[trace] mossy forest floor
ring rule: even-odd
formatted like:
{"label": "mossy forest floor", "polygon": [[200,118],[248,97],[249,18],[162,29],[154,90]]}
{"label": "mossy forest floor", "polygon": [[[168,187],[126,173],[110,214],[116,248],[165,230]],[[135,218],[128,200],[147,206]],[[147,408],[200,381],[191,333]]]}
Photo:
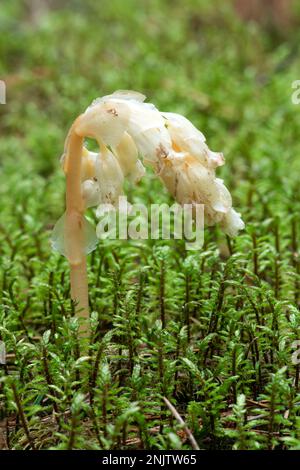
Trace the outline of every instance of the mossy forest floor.
{"label": "mossy forest floor", "polygon": [[[300,105],[291,104],[292,82],[300,78],[299,29],[283,32],[263,30],[259,25],[240,21],[226,1],[163,0],[66,1],[47,3],[3,0],[0,11],[0,77],[7,85],[7,105],[0,105],[0,199],[0,275],[1,293],[0,334],[7,353],[7,363],[0,366],[0,448],[18,449],[191,449],[191,442],[164,402],[166,396],[183,418],[201,449],[300,449],[300,365],[296,364],[300,322],[299,210],[300,206]],[[227,164],[217,172],[232,192],[235,207],[241,212],[247,227],[235,240],[228,240],[217,227],[205,230],[205,247],[197,252],[186,251],[184,241],[102,241],[88,260],[92,334],[91,345],[82,357],[77,324],[69,298],[68,263],[49,247],[50,230],[64,210],[64,178],[59,161],[68,127],[94,98],[118,89],[141,90],[160,109],[183,113],[205,133],[210,149],[224,151]],[[172,202],[159,181],[150,174],[136,187],[127,186],[130,202]]]}

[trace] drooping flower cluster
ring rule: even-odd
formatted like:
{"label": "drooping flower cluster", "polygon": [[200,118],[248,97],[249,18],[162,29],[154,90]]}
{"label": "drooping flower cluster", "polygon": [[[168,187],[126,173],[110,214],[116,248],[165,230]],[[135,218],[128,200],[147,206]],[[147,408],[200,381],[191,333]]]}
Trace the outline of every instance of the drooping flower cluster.
{"label": "drooping flower cluster", "polygon": [[[81,167],[82,193],[86,208],[105,203],[117,205],[119,196],[123,194],[123,185],[125,177],[137,183],[145,173],[143,163],[152,167],[165,186],[179,204],[204,204],[205,221],[208,226],[219,222],[226,235],[234,236],[245,226],[240,216],[232,207],[232,197],[221,179],[215,177],[215,169],[225,163],[222,153],[212,152],[206,144],[204,135],[198,130],[184,117],[178,114],[159,111],[154,105],[144,102],[146,96],[132,91],[118,91],[112,94],[95,100],[79,118],[76,123],[76,131],[80,135],[96,139],[100,149],[99,153],[90,152],[84,147]],[[61,219],[53,238],[55,247],[60,251],[59,233],[63,223]],[[64,164],[67,157],[63,156],[62,160]],[[90,242],[90,252],[94,245]]]}

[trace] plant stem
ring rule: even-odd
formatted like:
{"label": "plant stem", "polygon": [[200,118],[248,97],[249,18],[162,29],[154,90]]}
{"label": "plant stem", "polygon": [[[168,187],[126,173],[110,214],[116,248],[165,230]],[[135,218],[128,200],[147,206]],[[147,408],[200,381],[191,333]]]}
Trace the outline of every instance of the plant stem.
{"label": "plant stem", "polygon": [[17,406],[18,411],[22,425],[23,428],[29,444],[32,450],[36,450],[35,444],[33,439],[30,433],[27,421],[25,416],[20,398],[15,385],[16,384],[12,383],[11,386],[13,393],[15,402]]}
{"label": "plant stem", "polygon": [[160,281],[159,298],[160,310],[160,314],[162,326],[162,328],[165,328],[165,270],[164,261],[161,261],[160,270]]}
{"label": "plant stem", "polygon": [[[67,255],[70,265],[71,297],[76,306],[76,315],[84,319],[89,318],[88,291],[88,286],[86,260],[84,253],[84,240],[83,223],[84,203],[81,192],[81,165],[83,142],[83,136],[78,135],[76,131],[76,126],[81,116],[78,117],[71,128],[67,140],[66,158],[64,168],[66,176],[66,230],[65,235],[67,242]],[[86,324],[79,326],[82,333],[86,332]]]}

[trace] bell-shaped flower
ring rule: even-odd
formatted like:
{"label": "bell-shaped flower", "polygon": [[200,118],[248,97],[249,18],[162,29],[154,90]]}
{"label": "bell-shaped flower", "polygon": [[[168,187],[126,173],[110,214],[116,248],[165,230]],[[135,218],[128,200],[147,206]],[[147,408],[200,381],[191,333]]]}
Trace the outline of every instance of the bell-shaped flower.
{"label": "bell-shaped flower", "polygon": [[[83,114],[79,116],[73,125],[70,132],[76,132],[77,136],[95,138],[99,145],[99,153],[90,152],[84,147],[82,148],[81,163],[81,192],[84,208],[106,204],[117,206],[119,197],[123,192],[124,179],[127,178],[134,182],[140,181],[145,172],[143,163],[152,167],[177,202],[181,204],[204,204],[205,224],[212,225],[219,223],[224,232],[233,237],[244,225],[239,214],[233,209],[231,196],[221,179],[215,177],[216,168],[224,164],[223,154],[211,151],[206,144],[204,135],[184,117],[178,114],[159,111],[154,105],[144,102],[145,96],[133,91],[118,91],[114,93],[95,100]],[[58,222],[54,230],[52,241],[54,247],[65,255],[64,215]],[[88,222],[83,219],[85,252],[92,251],[96,242]],[[68,150],[70,133],[67,138],[62,162],[66,173],[72,156]]]}

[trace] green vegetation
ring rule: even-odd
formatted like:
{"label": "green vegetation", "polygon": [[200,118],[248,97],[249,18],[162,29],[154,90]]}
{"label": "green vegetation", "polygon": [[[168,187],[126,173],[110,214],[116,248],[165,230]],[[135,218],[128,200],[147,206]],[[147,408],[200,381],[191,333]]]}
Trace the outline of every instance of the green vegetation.
{"label": "green vegetation", "polygon": [[[0,76],[7,84],[7,105],[0,105],[1,155],[0,283],[1,287],[0,338],[6,345],[7,365],[0,365],[0,448],[31,449],[191,449],[190,441],[166,405],[163,396],[172,403],[203,449],[300,449],[300,365],[292,364],[293,343],[299,338],[300,316],[299,210],[300,206],[300,106],[291,104],[292,82],[299,78],[299,31],[270,33],[237,18],[228,1],[122,0],[53,2],[55,7],[36,12],[24,2],[3,0],[0,12]],[[64,209],[64,178],[59,162],[66,132],[74,118],[95,98],[118,89],[141,90],[159,109],[179,112],[187,116],[206,136],[211,149],[224,151],[227,163],[218,173],[233,194],[235,208],[241,211],[247,228],[236,240],[229,240],[216,228],[206,230],[203,251],[187,252],[182,241],[102,241],[89,259],[89,275],[92,339],[85,357],[80,354],[78,327],[69,298],[68,262],[49,248],[50,231]],[[137,188],[127,187],[128,199],[146,203],[171,201],[162,184],[149,173]]]}

